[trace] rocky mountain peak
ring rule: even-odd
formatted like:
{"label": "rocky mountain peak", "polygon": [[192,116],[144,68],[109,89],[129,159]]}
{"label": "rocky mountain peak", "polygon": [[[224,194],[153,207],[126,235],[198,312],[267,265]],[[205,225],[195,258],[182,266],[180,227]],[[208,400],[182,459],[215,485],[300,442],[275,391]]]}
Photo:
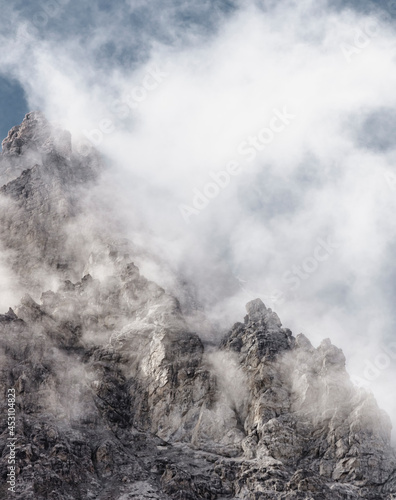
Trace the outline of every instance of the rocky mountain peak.
{"label": "rocky mountain peak", "polygon": [[[13,252],[13,260],[8,263],[31,293],[39,293],[47,276],[59,275],[65,279],[77,279],[86,262],[78,257],[80,250],[73,249],[67,243],[68,237],[66,233],[68,225],[78,218],[85,198],[82,193],[92,187],[102,168],[101,160],[95,153],[85,156],[72,152],[71,134],[60,127],[48,122],[42,113],[35,111],[27,114],[21,124],[13,128],[3,142],[3,150],[0,156],[0,191],[3,202],[3,209],[0,213],[0,237],[3,248]],[[79,248],[83,247],[81,238]]]}
{"label": "rocky mountain peak", "polygon": [[247,316],[245,319],[246,323],[253,322],[261,322],[269,327],[278,328],[282,326],[281,322],[277,314],[273,312],[271,308],[267,308],[260,298],[258,298],[251,301],[246,304]]}
{"label": "rocky mountain peak", "polygon": [[28,151],[45,153],[56,151],[63,156],[70,157],[72,152],[71,137],[71,133],[59,127],[49,123],[43,114],[39,111],[35,111],[27,114],[21,124],[14,127],[9,131],[8,135],[2,142],[2,153],[9,156],[20,155]]}
{"label": "rocky mountain peak", "polygon": [[248,314],[250,320],[253,321],[257,320],[264,319],[268,311],[265,305],[260,298],[257,298],[247,303],[245,307]]}
{"label": "rocky mountain peak", "polygon": [[248,302],[246,319],[233,325],[218,345],[206,350],[199,331],[192,331],[177,298],[157,284],[143,277],[135,263],[134,246],[114,228],[87,231],[80,221],[90,219],[91,206],[83,202],[100,177],[101,167],[97,156],[82,157],[70,150],[70,135],[49,124],[41,114],[34,111],[7,135],[0,158],[0,178],[4,181],[0,191],[0,239],[20,289],[20,302],[0,318],[0,367],[1,413],[5,415],[8,389],[16,390],[16,491],[8,491],[7,430],[5,418],[0,425],[1,472],[0,497],[21,500],[105,500],[265,500],[371,500],[396,498],[396,455],[390,444],[391,420],[378,407],[373,396],[352,384],[346,371],[344,354],[326,338],[316,349],[303,334],[295,336],[259,298]]}

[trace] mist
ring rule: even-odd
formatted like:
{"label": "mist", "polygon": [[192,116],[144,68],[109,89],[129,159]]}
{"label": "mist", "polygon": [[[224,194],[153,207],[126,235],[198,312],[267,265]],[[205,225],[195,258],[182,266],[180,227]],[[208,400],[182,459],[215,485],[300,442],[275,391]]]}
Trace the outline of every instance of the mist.
{"label": "mist", "polygon": [[[316,346],[327,336],[345,352],[351,376],[374,393],[396,424],[396,402],[389,399],[396,370],[391,343],[395,341],[394,281],[395,197],[394,173],[395,147],[393,139],[396,107],[395,29],[389,21],[390,9],[380,12],[330,8],[326,2],[249,2],[215,7],[210,1],[194,7],[188,2],[170,2],[160,16],[156,1],[145,7],[132,0],[108,11],[95,5],[86,12],[74,1],[54,2],[55,7],[33,12],[7,6],[7,15],[14,26],[0,37],[3,49],[0,59],[3,75],[16,79],[24,89],[30,110],[41,109],[48,119],[71,131],[75,150],[82,154],[95,146],[105,158],[107,169],[89,202],[94,226],[117,224],[136,247],[135,260],[143,275],[180,297],[198,334],[209,340],[218,340],[224,332],[217,327],[243,319],[245,302],[258,296],[278,313],[284,325],[309,337]],[[194,314],[194,307],[205,314],[208,324]],[[389,362],[376,358],[387,349]],[[79,20],[74,29],[69,28],[69,19]],[[184,10],[183,22],[175,13]]]}

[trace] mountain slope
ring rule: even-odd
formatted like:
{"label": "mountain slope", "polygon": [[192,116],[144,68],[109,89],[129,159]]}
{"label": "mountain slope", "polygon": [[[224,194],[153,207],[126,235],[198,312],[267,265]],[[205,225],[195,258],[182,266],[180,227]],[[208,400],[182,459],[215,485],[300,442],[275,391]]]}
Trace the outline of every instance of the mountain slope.
{"label": "mountain slope", "polygon": [[[29,113],[22,124],[9,131],[0,160],[0,199],[1,241],[21,290],[21,303],[0,317],[2,416],[0,427],[1,465],[0,498],[33,499],[264,499],[396,499],[396,455],[390,444],[391,421],[378,407],[372,395],[353,386],[346,371],[344,354],[326,339],[316,350],[302,334],[295,337],[282,326],[279,318],[258,299],[248,303],[244,323],[236,323],[217,348],[205,349],[198,333],[190,331],[177,299],[141,275],[132,260],[133,246],[110,227],[97,232],[79,223],[82,216],[89,217],[89,205],[83,202],[99,180],[104,167],[95,151],[85,157],[73,152],[69,134],[49,124],[39,112]],[[11,387],[16,393],[17,474],[15,492],[8,491],[7,392]]]}

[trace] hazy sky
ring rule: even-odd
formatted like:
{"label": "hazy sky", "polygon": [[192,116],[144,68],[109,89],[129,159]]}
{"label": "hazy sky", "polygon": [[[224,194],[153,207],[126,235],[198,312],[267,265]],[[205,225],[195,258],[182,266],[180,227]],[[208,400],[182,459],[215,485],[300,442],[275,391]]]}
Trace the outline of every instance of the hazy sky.
{"label": "hazy sky", "polygon": [[[38,109],[73,132],[74,147],[82,150],[92,143],[108,158],[113,186],[110,192],[103,187],[102,196],[112,196],[129,237],[166,261],[173,271],[192,283],[208,315],[226,326],[243,317],[243,303],[258,296],[277,311],[283,322],[297,334],[302,331],[316,343],[328,336],[345,351],[350,372],[372,387],[383,405],[396,416],[396,403],[388,397],[393,391],[396,362],[391,356],[396,322],[395,299],[395,214],[396,36],[393,22],[396,2],[255,1],[145,1],[93,2],[86,4],[72,0],[49,0],[41,2],[18,2],[2,7],[1,36],[0,125],[2,136],[29,110]],[[169,278],[142,259],[143,270],[165,286]]]}

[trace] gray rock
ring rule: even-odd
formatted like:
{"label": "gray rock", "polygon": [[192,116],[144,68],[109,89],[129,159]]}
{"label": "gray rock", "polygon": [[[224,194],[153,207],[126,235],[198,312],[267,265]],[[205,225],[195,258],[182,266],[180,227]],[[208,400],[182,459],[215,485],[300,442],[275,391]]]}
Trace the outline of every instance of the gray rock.
{"label": "gray rock", "polygon": [[[119,500],[142,499],[233,499],[246,500],[269,499],[396,499],[396,455],[390,444],[391,425],[388,416],[379,409],[372,395],[353,385],[345,369],[345,355],[327,339],[316,349],[302,333],[295,337],[259,298],[247,304],[245,322],[235,324],[217,347],[206,351],[198,333],[190,331],[177,298],[142,276],[131,258],[134,247],[113,229],[86,232],[78,219],[91,213],[85,200],[104,168],[95,152],[84,158],[72,152],[69,134],[49,124],[40,113],[29,113],[21,125],[12,129],[4,142],[0,163],[0,178],[4,180],[0,193],[1,244],[9,251],[10,263],[22,290],[20,304],[0,317],[0,389],[5,397],[9,388],[16,388],[17,477],[16,494],[8,492],[5,480],[0,484],[0,497],[19,499],[96,499]],[[4,480],[7,474],[7,430],[5,418],[0,423],[0,470]],[[1,414],[6,415],[6,397],[0,399]]]}

